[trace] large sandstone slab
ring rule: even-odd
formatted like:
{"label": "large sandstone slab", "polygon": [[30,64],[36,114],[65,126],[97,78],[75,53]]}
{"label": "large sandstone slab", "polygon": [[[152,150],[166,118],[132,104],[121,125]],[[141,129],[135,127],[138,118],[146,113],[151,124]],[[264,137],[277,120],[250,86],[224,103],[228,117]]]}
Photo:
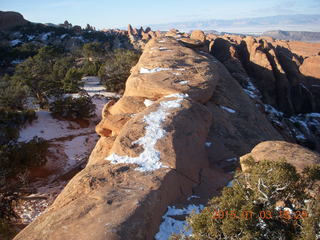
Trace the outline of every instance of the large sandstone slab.
{"label": "large sandstone slab", "polygon": [[251,157],[257,162],[265,160],[274,161],[285,161],[291,164],[300,172],[302,172],[304,168],[316,164],[320,164],[320,155],[317,153],[310,150],[299,145],[282,141],[266,141],[260,143],[253,148],[251,152],[241,157],[240,160],[242,170],[246,170],[247,166],[243,163],[247,158]]}

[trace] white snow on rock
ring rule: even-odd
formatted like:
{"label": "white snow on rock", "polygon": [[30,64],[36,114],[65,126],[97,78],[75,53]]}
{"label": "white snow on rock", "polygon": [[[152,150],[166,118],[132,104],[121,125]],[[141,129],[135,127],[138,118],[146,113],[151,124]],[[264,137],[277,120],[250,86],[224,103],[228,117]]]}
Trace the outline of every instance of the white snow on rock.
{"label": "white snow on rock", "polygon": [[174,75],[179,76],[183,74],[180,73],[171,73]]}
{"label": "white snow on rock", "polygon": [[160,47],[159,50],[162,51],[174,51],[165,47]]}
{"label": "white snow on rock", "polygon": [[185,85],[189,83],[188,81],[182,81],[178,82],[180,85]]}
{"label": "white snow on rock", "polygon": [[147,99],[144,100],[144,104],[147,108],[148,107],[154,103],[154,101]]}
{"label": "white snow on rock", "polygon": [[140,72],[142,74],[147,74],[154,73],[162,71],[168,71],[172,69],[168,68],[162,68],[156,67],[158,68],[149,69],[141,67]]}
{"label": "white snow on rock", "polygon": [[190,96],[188,94],[180,93],[173,93],[175,94],[166,95],[165,98],[187,98]]}
{"label": "white snow on rock", "polygon": [[155,147],[158,140],[162,138],[166,135],[166,131],[162,128],[162,124],[170,113],[167,111],[177,108],[181,107],[181,102],[185,96],[184,94],[174,94],[166,97],[172,97],[179,96],[174,100],[161,101],[157,110],[148,114],[144,116],[143,120],[146,124],[145,131],[145,136],[141,137],[136,141],[132,142],[132,144],[138,144],[144,147],[144,151],[137,157],[121,156],[114,153],[109,156],[105,159],[110,161],[114,164],[125,163],[133,164],[137,164],[140,166],[136,170],[144,172],[147,171],[153,171],[162,168],[166,166],[161,163],[160,158],[160,153]]}
{"label": "white snow on rock", "polygon": [[243,89],[244,91],[249,97],[254,99],[258,97],[255,93],[247,89]]}
{"label": "white snow on rock", "polygon": [[284,114],[284,113],[279,111],[270,105],[268,104],[264,104],[265,112],[273,114],[278,117],[282,117]]}
{"label": "white snow on rock", "polygon": [[197,213],[198,214],[205,207],[202,205],[196,205],[192,204],[190,205],[189,205],[185,208],[180,209],[175,207],[168,206],[168,210],[162,218],[163,220],[159,228],[159,232],[155,235],[155,240],[168,240],[172,234],[183,234],[189,236],[191,236],[192,232],[191,230],[187,230],[187,225],[188,225],[186,220],[177,220],[173,218],[173,216],[188,215],[189,215],[193,212]]}
{"label": "white snow on rock", "polygon": [[205,145],[207,147],[211,147],[212,146],[212,142],[206,142]]}
{"label": "white snow on rock", "polygon": [[164,40],[160,40],[157,42],[162,43],[167,42]]}
{"label": "white snow on rock", "polygon": [[220,108],[228,112],[233,114],[237,112],[236,111],[230,108],[224,106],[220,106]]}

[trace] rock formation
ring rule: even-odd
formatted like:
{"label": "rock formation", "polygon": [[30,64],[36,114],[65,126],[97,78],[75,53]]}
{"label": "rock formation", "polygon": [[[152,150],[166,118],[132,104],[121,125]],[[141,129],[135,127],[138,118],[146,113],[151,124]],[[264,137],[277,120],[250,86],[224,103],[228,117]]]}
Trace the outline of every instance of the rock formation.
{"label": "rock formation", "polygon": [[24,18],[20,13],[14,12],[8,12],[0,11],[0,30],[8,30],[14,27],[24,25],[30,22],[26,21]]}
{"label": "rock formation", "polygon": [[251,152],[241,157],[240,160],[241,166],[243,171],[245,171],[247,167],[244,162],[247,158],[251,157],[257,162],[265,160],[280,161],[285,161],[293,165],[297,170],[297,171],[302,172],[305,167],[311,166],[315,164],[320,164],[320,155],[317,153],[309,150],[299,145],[286,142],[282,141],[265,141],[267,142],[262,142],[253,148]]}
{"label": "rock formation", "polygon": [[139,29],[133,28],[129,23],[128,27],[128,31],[127,29],[128,36],[131,42],[136,49],[144,49],[145,46],[149,39],[150,40],[151,38],[160,37],[161,35],[162,34],[158,31],[155,32],[151,30],[152,29],[148,27],[144,30],[142,27]]}
{"label": "rock formation", "polygon": [[[225,160],[248,152],[261,141],[274,140],[282,140],[281,136],[245,93],[242,87],[219,61],[210,54],[198,50],[197,46],[186,47],[183,41],[170,36],[152,39],[148,42],[138,63],[131,71],[131,75],[127,80],[125,92],[118,102],[109,102],[104,108],[102,114],[103,118],[96,129],[101,137],[91,155],[87,166],[71,180],[52,205],[32,223],[17,235],[15,239],[31,240],[44,239],[96,239],[153,239],[167,206],[179,200],[185,199],[194,191],[205,190],[208,196],[227,183],[226,174],[219,173],[220,165]],[[135,30],[129,28],[132,35]],[[217,173],[222,178],[216,179]]]}

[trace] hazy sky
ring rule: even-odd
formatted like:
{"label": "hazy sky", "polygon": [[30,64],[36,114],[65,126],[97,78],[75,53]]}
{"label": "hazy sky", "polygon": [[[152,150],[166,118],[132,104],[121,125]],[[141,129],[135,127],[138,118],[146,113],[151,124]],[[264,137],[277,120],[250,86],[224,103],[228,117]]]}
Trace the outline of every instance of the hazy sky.
{"label": "hazy sky", "polygon": [[0,10],[7,11],[17,11],[23,14],[26,19],[34,22],[49,23],[61,23],[67,20],[74,25],[79,25],[84,26],[88,23],[100,29],[107,28],[126,27],[128,23],[136,26],[160,23],[213,19],[228,19],[258,17],[278,15],[299,14],[320,14],[320,0],[215,0],[114,0],[44,0],[0,0]]}

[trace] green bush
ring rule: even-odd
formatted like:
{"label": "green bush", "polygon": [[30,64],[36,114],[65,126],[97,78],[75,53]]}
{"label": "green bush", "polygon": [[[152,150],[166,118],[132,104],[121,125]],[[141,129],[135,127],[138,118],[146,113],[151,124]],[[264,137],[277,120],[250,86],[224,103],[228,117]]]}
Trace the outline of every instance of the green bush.
{"label": "green bush", "polygon": [[71,96],[63,98],[61,98],[51,103],[50,107],[50,111],[51,111],[53,116],[55,117],[59,117],[67,119],[85,119],[94,116],[95,112],[95,106],[92,101],[90,96],[84,95],[80,95],[80,97],[76,98],[71,97]]}
{"label": "green bush", "polygon": [[46,163],[46,155],[49,145],[47,141],[38,137],[34,137],[31,141],[27,142],[11,142],[0,146],[0,175],[2,178],[2,180],[9,177],[15,176],[17,173],[25,171],[26,168],[31,167],[40,166]]}
{"label": "green bush", "polygon": [[6,192],[0,192],[0,238],[4,240],[9,240],[13,239],[13,238],[16,233],[15,229],[13,229],[12,224],[11,226],[10,221],[17,218],[17,217],[13,209],[13,205],[14,203],[17,199],[17,195],[15,193],[4,191]]}
{"label": "green bush", "polygon": [[25,87],[20,84],[13,81],[12,78],[7,75],[3,76],[5,77],[0,78],[0,109],[20,110],[24,110],[24,105],[26,101],[27,91],[26,87]]}
{"label": "green bush", "polygon": [[12,110],[2,109],[0,107],[0,145],[9,143],[11,141],[15,141],[19,136],[19,131],[21,126],[27,122],[31,123],[35,118],[36,120],[36,115],[34,111],[32,110],[16,111]]}
{"label": "green bush", "polygon": [[[320,169],[318,165],[300,174],[296,172],[295,168],[291,165],[284,162],[262,161],[258,163],[254,163],[253,159],[248,159],[247,162],[251,167],[246,173],[238,173],[233,181],[232,187],[225,187],[222,192],[221,196],[215,197],[210,201],[208,206],[199,214],[194,214],[187,220],[193,231],[193,235],[187,239],[193,240],[214,239],[239,239],[244,240],[255,239],[259,240],[270,239],[282,239],[286,240],[293,239],[316,239],[316,234],[320,234],[319,218],[320,220],[320,210],[319,197],[314,198],[313,190],[316,189],[316,182],[319,178]],[[285,206],[293,211],[294,215],[289,215],[283,211]],[[309,203],[304,202],[308,199]]]}
{"label": "green bush", "polygon": [[101,67],[98,73],[99,77],[100,77],[101,81],[109,91],[115,91],[119,92],[124,90],[126,80],[129,77],[131,68],[138,62],[140,55],[139,51],[119,49],[112,54],[108,57],[106,61]]}
{"label": "green bush", "polygon": [[101,63],[98,61],[85,61],[83,65],[80,70],[82,74],[82,76],[97,76],[100,68],[101,67]]}

